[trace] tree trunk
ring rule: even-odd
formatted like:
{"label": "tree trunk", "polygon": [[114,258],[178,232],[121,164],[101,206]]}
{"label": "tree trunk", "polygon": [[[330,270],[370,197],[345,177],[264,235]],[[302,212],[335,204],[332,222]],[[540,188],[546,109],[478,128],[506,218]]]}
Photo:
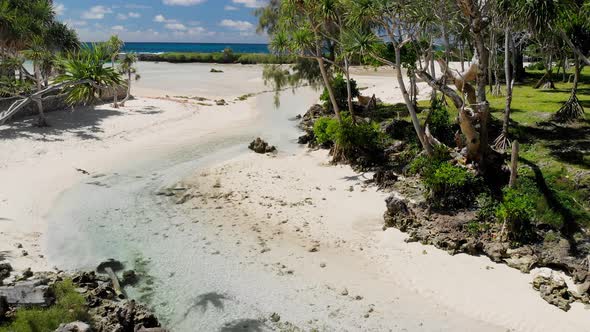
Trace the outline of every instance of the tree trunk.
{"label": "tree trunk", "polygon": [[[118,87],[115,85],[113,88],[113,101],[114,99],[113,106],[115,108],[119,108],[118,101]],[[111,58],[111,63],[113,70],[115,67],[115,56],[114,54]]]}
{"label": "tree trunk", "polygon": [[514,82],[511,67],[514,68],[515,66],[510,66],[511,51],[512,51],[511,47],[512,43],[510,29],[506,27],[505,32],[505,61],[504,68],[505,72],[506,88],[506,100],[504,114],[502,131],[496,142],[496,147],[501,150],[505,150],[508,145],[509,138],[508,133],[511,111],[511,106],[513,94],[513,86]]}
{"label": "tree trunk", "polygon": [[[48,126],[48,123],[44,113],[43,105],[42,101],[42,97],[39,97],[34,99],[35,103],[37,104],[39,113],[38,117],[37,126],[40,127],[44,127]],[[33,65],[34,67],[34,72],[37,90],[37,91],[41,91],[43,89],[42,84],[41,70],[37,61],[35,61]]]}
{"label": "tree trunk", "polygon": [[126,96],[122,102],[119,104],[124,107],[126,102],[128,101],[130,97],[131,85],[131,71],[128,71],[128,75],[127,86]]}
{"label": "tree trunk", "polygon": [[330,99],[332,105],[337,118],[339,122],[342,122],[342,118],[340,112],[340,110],[335,97],[331,83],[328,76],[327,71],[325,67],[325,63],[324,59],[320,56],[319,56],[315,59],[317,59],[320,69],[321,74],[324,82],[325,88],[327,89]]}
{"label": "tree trunk", "polygon": [[514,57],[515,59],[514,64],[515,68],[514,70],[515,74],[514,78],[515,82],[523,82],[525,78],[526,74],[526,72],[524,68],[524,58],[522,53],[521,46],[517,47],[514,47]]}
{"label": "tree trunk", "polygon": [[477,111],[477,115],[480,121],[480,137],[479,154],[475,160],[478,164],[480,170],[485,173],[486,171],[486,158],[489,150],[488,129],[488,121],[490,116],[489,105],[486,94],[486,76],[488,71],[489,55],[485,43],[483,32],[484,24],[479,7],[472,1],[466,1],[468,10],[471,17],[470,27],[473,35],[478,57],[477,88],[476,87]]}
{"label": "tree trunk", "polygon": [[411,116],[413,125],[420,141],[425,151],[428,156],[432,156],[433,152],[431,144],[428,141],[425,136],[424,131],[417,116],[417,112],[415,106],[412,102],[409,95],[404,82],[403,77],[401,65],[401,52],[400,48],[396,44],[395,49],[395,57],[396,63],[395,70],[400,90],[401,91],[408,110]]}
{"label": "tree trunk", "polygon": [[356,124],[356,120],[354,112],[354,107],[353,103],[352,90],[350,79],[350,69],[349,65],[348,58],[346,55],[344,58],[345,67],[345,71],[347,90],[347,95],[348,109],[352,119],[353,124]]}

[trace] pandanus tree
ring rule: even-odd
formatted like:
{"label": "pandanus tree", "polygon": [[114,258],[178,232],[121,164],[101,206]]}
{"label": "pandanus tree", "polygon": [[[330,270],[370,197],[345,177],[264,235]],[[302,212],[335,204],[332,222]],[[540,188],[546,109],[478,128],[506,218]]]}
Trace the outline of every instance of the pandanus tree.
{"label": "pandanus tree", "polygon": [[[37,91],[41,91],[49,86],[52,72],[56,62],[56,53],[73,50],[77,48],[79,44],[76,34],[66,26],[56,21],[51,1],[45,0],[0,0],[0,57],[3,63],[13,64],[5,67],[0,71],[0,79],[2,83],[1,94],[9,98],[18,99],[30,93],[28,82],[32,82]],[[43,101],[40,97],[33,100],[37,104],[39,111],[38,125],[43,126],[47,125],[43,109]],[[32,76],[24,67],[24,58],[33,61],[34,74]],[[0,121],[4,121],[7,117],[12,116],[10,112],[4,111],[0,116]],[[18,70],[19,74],[18,79],[14,73]]]}
{"label": "pandanus tree", "polygon": [[126,97],[121,102],[121,106],[125,106],[125,102],[129,99],[131,94],[132,75],[136,81],[140,79],[140,75],[137,73],[137,69],[134,64],[137,62],[138,58],[136,54],[132,52],[129,53],[126,53],[122,60],[121,59],[120,70],[123,74],[127,76],[127,88]]}
{"label": "pandanus tree", "polygon": [[324,85],[329,95],[332,106],[338,120],[342,120],[339,106],[335,97],[333,89],[331,85],[331,75],[329,66],[335,62],[325,55],[328,41],[325,37],[329,32],[322,15],[322,10],[321,1],[313,0],[284,0],[278,5],[277,14],[278,19],[276,23],[273,27],[273,32],[270,44],[271,49],[280,54],[292,54],[302,58],[312,59],[317,62]]}
{"label": "pandanus tree", "polygon": [[[116,35],[114,35],[106,42],[106,46],[110,56],[111,66],[114,70],[115,66],[115,62],[125,43]],[[113,86],[113,105],[114,109],[119,107],[118,100],[118,90],[117,86]]]}
{"label": "pandanus tree", "polygon": [[[416,20],[413,16],[412,6],[417,5],[413,1],[364,0],[354,1],[350,0],[347,4],[349,11],[348,19],[351,26],[356,28],[349,31],[347,35],[348,48],[360,54],[369,55],[383,64],[394,69],[398,85],[411,118],[416,133],[427,155],[433,155],[432,144],[426,136],[417,114],[416,106],[410,97],[403,78],[402,65],[402,48],[407,44],[413,41],[415,37]],[[387,59],[380,54],[380,49],[382,49],[383,41],[379,32],[383,33],[385,38],[394,47],[394,60]]]}
{"label": "pandanus tree", "polygon": [[104,44],[96,44],[84,47],[79,51],[68,55],[63,62],[62,67],[66,71],[55,79],[56,83],[67,85],[64,90],[67,96],[65,101],[72,105],[81,103],[88,104],[95,102],[99,97],[100,90],[115,87],[121,85],[122,81],[120,73],[114,68],[105,66],[106,60],[110,58],[110,49]]}

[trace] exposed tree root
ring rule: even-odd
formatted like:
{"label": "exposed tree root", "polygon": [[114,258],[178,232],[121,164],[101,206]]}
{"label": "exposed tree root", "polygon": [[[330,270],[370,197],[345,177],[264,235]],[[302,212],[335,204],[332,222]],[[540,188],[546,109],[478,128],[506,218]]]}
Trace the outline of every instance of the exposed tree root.
{"label": "exposed tree root", "polygon": [[506,151],[507,148],[511,146],[511,143],[506,133],[502,133],[495,139],[493,148],[497,151],[502,153]]}
{"label": "exposed tree root", "polygon": [[572,93],[569,99],[558,111],[553,117],[553,120],[560,123],[565,123],[574,121],[584,116],[584,112],[585,112],[583,107],[580,103],[575,93]]}

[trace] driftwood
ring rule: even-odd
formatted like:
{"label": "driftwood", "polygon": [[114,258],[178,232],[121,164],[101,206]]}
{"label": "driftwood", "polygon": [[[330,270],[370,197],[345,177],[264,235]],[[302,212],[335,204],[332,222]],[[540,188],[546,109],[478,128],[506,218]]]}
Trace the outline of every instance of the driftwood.
{"label": "driftwood", "polygon": [[105,271],[109,276],[111,279],[113,286],[113,288],[118,298],[123,299],[127,298],[126,297],[123,290],[122,289],[120,283],[116,274],[111,267],[107,267],[106,266]]}
{"label": "driftwood", "polygon": [[0,287],[0,297],[4,297],[9,305],[26,306],[50,306],[54,300],[53,295],[50,290],[49,286],[40,284],[43,282],[39,280],[33,280],[31,281],[26,281],[18,282],[13,286],[6,286]]}
{"label": "driftwood", "polygon": [[119,299],[125,299],[126,295],[123,290],[121,286],[115,271],[120,271],[124,269],[124,267],[122,263],[113,259],[110,259],[101,263],[97,268],[97,272],[102,273],[106,273],[110,278],[114,289],[116,294]]}

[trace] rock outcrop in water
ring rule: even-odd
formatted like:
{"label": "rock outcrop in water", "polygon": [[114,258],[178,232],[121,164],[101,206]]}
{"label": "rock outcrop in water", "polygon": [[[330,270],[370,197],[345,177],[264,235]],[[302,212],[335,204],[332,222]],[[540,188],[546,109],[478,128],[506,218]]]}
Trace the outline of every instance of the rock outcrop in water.
{"label": "rock outcrop in water", "polygon": [[260,154],[271,153],[276,152],[276,147],[270,145],[259,137],[252,141],[249,146],[249,149],[255,152]]}

